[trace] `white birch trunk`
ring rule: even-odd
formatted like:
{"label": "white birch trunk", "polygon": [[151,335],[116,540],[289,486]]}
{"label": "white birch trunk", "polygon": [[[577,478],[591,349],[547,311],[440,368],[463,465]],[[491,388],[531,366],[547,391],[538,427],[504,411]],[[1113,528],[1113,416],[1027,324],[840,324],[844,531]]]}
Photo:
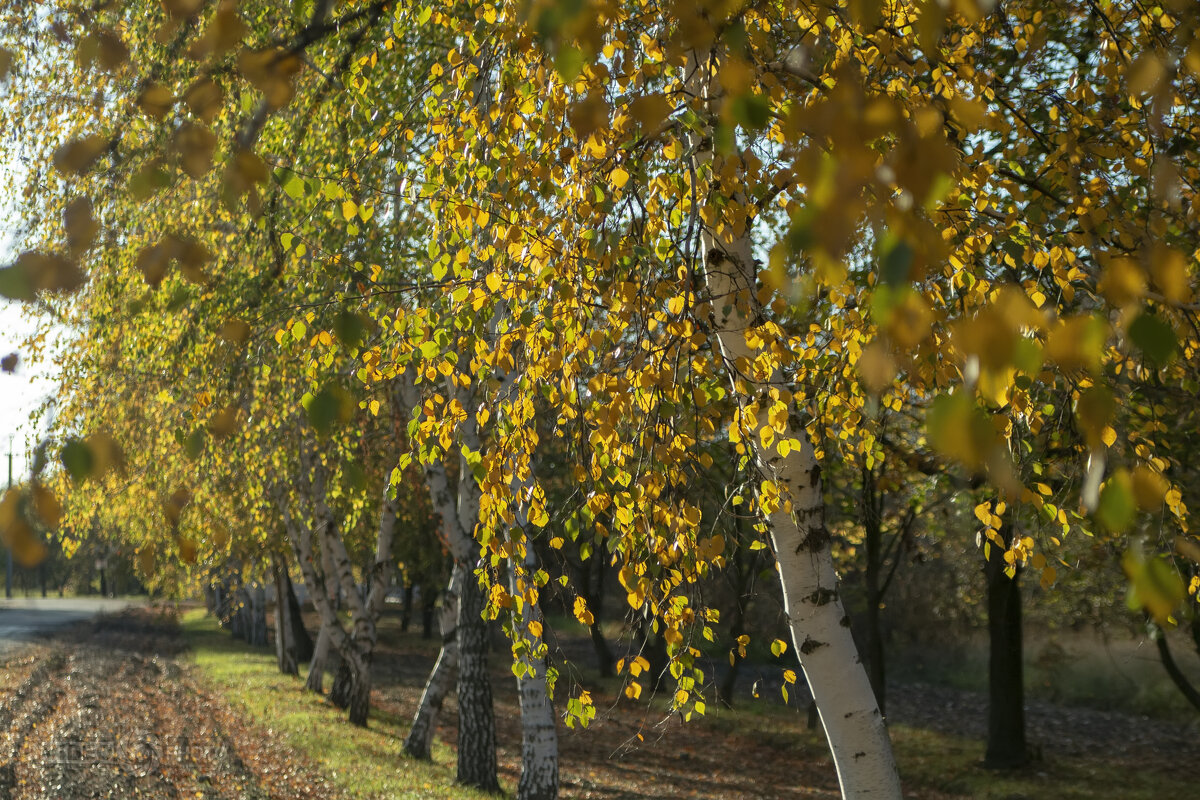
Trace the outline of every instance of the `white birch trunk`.
{"label": "white birch trunk", "polygon": [[[752,452],[764,477],[778,486],[785,505],[767,516],[793,642],[818,708],[834,760],[843,797],[852,800],[900,799],[902,794],[890,740],[866,672],[857,651],[840,597],[829,535],[825,527],[820,468],[805,430],[788,422],[783,431],[773,431],[772,446],[761,446],[760,431],[770,426],[765,409],[775,398],[790,405],[792,393],[781,374],[755,375],[752,364],[757,353],[747,345],[745,336],[759,316],[755,259],[749,232],[737,235],[703,226],[701,232],[705,277],[713,308],[712,324],[741,409],[760,402],[763,406],[749,423],[743,439]],[[714,109],[719,107],[716,53],[697,55],[689,64],[688,88]],[[693,163],[697,175],[704,176],[713,164],[712,137],[692,133]],[[778,446],[785,440],[799,440],[800,447],[783,456]]]}
{"label": "white birch trunk", "polygon": [[[524,652],[517,659],[522,668],[518,683],[522,733],[522,769],[517,796],[518,800],[555,800],[558,795],[558,745],[555,712],[548,693],[546,657],[543,653],[544,643],[542,635],[533,633],[530,623],[544,624],[539,604],[520,601],[519,613],[514,613],[514,624],[519,632],[519,641],[525,641],[531,649]],[[533,575],[537,570],[537,558],[528,534],[526,540],[527,553],[522,571],[514,563],[510,565],[510,590],[514,598],[520,598],[527,587],[533,585]],[[518,512],[518,521],[522,528],[528,528],[523,503]]]}
{"label": "white birch trunk", "polygon": [[[473,534],[479,518],[481,490],[465,457],[460,457],[457,492],[452,491],[444,462],[438,461],[425,465],[425,474],[433,505],[441,518],[443,534],[456,564],[462,571],[456,631],[459,730],[456,780],[461,784],[489,791],[498,790],[494,712],[488,665],[487,623],[481,616],[487,602],[475,574],[480,550]],[[447,388],[451,397],[456,397],[469,412],[459,432],[463,445],[477,452],[480,446],[478,424],[474,415],[473,391],[451,387]],[[421,394],[409,375],[405,376],[399,387],[406,406],[418,407]]]}

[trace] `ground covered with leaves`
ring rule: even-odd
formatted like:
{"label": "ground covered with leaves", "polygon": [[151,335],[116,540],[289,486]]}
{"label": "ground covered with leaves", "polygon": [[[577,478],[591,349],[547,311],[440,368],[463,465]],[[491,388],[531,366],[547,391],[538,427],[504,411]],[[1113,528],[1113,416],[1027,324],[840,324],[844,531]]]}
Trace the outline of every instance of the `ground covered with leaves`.
{"label": "ground covered with leaves", "polygon": [[[324,700],[302,691],[300,681],[277,674],[272,651],[235,642],[199,611],[187,615],[182,630],[175,614],[143,609],[100,618],[9,653],[0,676],[0,797],[28,800],[35,798],[186,798],[254,800],[273,798],[482,798],[453,786],[456,709],[451,698],[443,711],[433,765],[416,763],[400,755],[400,745],[436,651],[436,644],[398,631],[395,618],[385,617],[370,728],[353,728]],[[665,712],[665,703],[639,704],[619,700],[619,682],[595,680],[583,660],[578,677],[595,694],[599,715],[587,732],[561,728],[562,797],[625,800],[636,798],[837,798],[836,779],[821,736],[807,728],[803,704],[786,707],[764,689],[757,701],[745,699],[736,711],[711,707],[707,718],[689,723]],[[984,719],[978,695],[928,686],[898,686],[893,692],[893,733],[908,798],[1109,798],[1115,785],[1130,799],[1186,796],[1199,754],[1194,727],[1081,709],[1030,708],[1031,738],[1041,743],[1042,759],[1020,774],[1001,775],[980,769],[981,743],[973,727]],[[501,779],[511,794],[520,770],[519,710],[504,652],[493,658]],[[746,692],[760,679],[750,670]]]}
{"label": "ground covered with leaves", "polygon": [[109,798],[201,798],[205,800],[266,800],[270,798],[326,798],[339,792],[301,757],[279,744],[196,683],[175,659],[185,646],[174,618],[139,608],[77,626],[12,653],[2,672],[3,687],[0,721],[0,797],[16,800],[74,800]]}

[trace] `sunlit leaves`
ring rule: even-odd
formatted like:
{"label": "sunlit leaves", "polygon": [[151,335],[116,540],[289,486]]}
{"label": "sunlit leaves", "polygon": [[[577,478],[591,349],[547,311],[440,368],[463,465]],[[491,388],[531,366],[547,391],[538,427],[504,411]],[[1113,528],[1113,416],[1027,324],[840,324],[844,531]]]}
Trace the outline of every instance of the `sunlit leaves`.
{"label": "sunlit leaves", "polygon": [[574,600],[573,611],[574,615],[580,623],[589,627],[593,625],[595,621],[594,616],[588,607],[584,597],[578,596]]}

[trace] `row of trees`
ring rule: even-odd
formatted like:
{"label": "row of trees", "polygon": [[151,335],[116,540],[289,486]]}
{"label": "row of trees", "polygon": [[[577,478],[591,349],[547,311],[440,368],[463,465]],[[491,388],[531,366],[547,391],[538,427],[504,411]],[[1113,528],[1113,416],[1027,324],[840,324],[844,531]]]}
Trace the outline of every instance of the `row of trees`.
{"label": "row of trees", "polygon": [[[356,1],[8,3],[0,52],[7,162],[25,187],[20,224],[28,250],[0,273],[0,293],[38,308],[61,339],[62,392],[28,484],[6,496],[0,524],[13,551],[36,560],[35,525],[99,519],[136,551],[145,580],[174,591],[232,567],[251,580],[303,581],[321,619],[316,655],[338,654],[333,696],[365,724],[379,614],[397,562],[432,576],[442,547],[454,563],[442,600],[445,640],[407,749],[426,756],[437,708],[457,680],[460,782],[497,788],[486,619],[506,619],[521,691],[525,797],[553,796],[557,782],[553,689],[539,600],[548,590],[547,553],[582,565],[560,575],[579,621],[596,626],[595,570],[613,567],[648,641],[661,643],[675,707],[686,716],[705,712],[700,654],[721,616],[698,590],[764,548],[773,554],[792,638],[848,797],[899,797],[900,787],[878,699],[846,624],[826,498],[859,491],[869,614],[889,587],[890,545],[940,501],[967,506],[980,525],[996,682],[1019,672],[1017,571],[1033,571],[1049,587],[1068,564],[1064,543],[1085,533],[1119,542],[1138,607],[1168,626],[1199,582],[1186,510],[1198,486],[1186,480],[1196,424],[1196,121],[1200,23],[1189,3],[885,2],[508,3]],[[1023,759],[1018,699],[994,715],[995,763]],[[574,689],[565,705],[569,724],[594,715],[589,694]],[[281,662],[293,669],[303,646],[281,621]],[[640,695],[645,659],[637,659],[627,693]]]}

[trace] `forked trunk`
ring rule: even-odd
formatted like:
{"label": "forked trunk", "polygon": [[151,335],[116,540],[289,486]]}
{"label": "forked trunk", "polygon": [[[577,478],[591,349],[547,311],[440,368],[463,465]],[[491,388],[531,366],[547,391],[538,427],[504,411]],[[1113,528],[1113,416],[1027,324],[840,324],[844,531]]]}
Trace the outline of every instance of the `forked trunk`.
{"label": "forked trunk", "polygon": [[305,685],[306,690],[320,694],[323,690],[324,674],[328,665],[331,648],[331,637],[327,626],[322,624],[315,644]]}
{"label": "forked trunk", "polygon": [[459,594],[462,581],[463,569],[456,565],[452,573],[451,581],[444,595],[441,616],[442,646],[433,669],[429,677],[417,712],[403,747],[405,754],[418,759],[427,760],[431,758],[432,739],[436,730],[437,719],[446,697],[453,687],[457,673],[458,659],[457,625]]}

